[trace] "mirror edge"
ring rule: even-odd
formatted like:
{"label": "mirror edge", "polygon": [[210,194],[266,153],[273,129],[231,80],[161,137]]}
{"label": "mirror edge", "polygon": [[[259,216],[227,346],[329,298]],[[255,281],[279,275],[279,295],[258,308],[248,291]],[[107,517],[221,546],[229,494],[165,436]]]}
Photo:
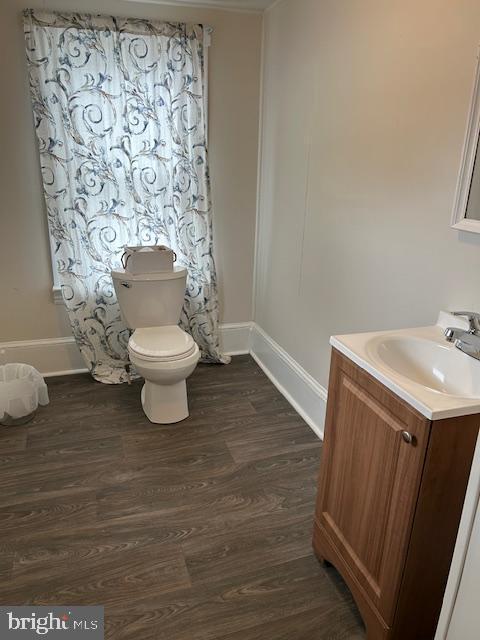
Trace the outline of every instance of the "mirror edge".
{"label": "mirror edge", "polygon": [[476,233],[480,233],[480,221],[470,219],[466,218],[468,200],[479,140],[480,128],[480,48],[477,54],[477,59],[474,85],[471,99],[466,131],[462,152],[462,157],[456,189],[452,218],[450,226],[454,229]]}

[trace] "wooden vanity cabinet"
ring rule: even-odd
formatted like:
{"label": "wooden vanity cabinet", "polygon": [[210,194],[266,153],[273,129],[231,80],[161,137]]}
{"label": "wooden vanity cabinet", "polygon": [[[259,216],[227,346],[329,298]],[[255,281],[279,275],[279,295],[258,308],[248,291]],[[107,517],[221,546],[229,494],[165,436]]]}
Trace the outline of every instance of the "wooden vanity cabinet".
{"label": "wooden vanity cabinet", "polygon": [[370,375],[334,349],[332,354],[326,424],[315,519],[313,545],[319,559],[335,566],[351,590],[366,625],[368,640],[430,640],[434,638],[452,556],[479,427],[479,415],[433,421],[424,417]]}

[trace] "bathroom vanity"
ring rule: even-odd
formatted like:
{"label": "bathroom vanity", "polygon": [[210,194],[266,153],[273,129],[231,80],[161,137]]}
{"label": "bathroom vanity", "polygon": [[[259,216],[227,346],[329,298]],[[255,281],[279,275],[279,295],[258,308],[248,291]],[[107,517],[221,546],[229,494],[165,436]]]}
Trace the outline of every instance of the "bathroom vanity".
{"label": "bathroom vanity", "polygon": [[332,355],[325,435],[315,519],[313,545],[319,559],[336,567],[350,588],[366,626],[368,640],[430,640],[434,637],[453,552],[472,460],[480,424],[480,374],[480,362],[462,353],[444,339],[444,330],[454,322],[449,314],[441,314],[435,327],[332,338]]}

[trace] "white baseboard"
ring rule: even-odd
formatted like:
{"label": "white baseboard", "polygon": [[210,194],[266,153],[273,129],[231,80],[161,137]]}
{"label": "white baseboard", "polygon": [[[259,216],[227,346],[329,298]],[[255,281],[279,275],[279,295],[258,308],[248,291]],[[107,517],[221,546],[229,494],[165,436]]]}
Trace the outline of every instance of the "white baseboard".
{"label": "white baseboard", "polygon": [[251,343],[250,352],[252,356],[277,388],[290,403],[293,407],[318,436],[323,440],[327,395],[327,391],[280,346],[257,325],[253,323],[251,334]]}
{"label": "white baseboard", "polygon": [[222,349],[225,354],[231,356],[249,354],[250,350],[251,327],[252,323],[250,322],[245,322],[243,323],[238,323],[224,324],[220,325],[220,340]]}
{"label": "white baseboard", "polygon": [[20,341],[0,343],[0,363],[7,362],[17,362],[29,364],[33,366],[46,377],[75,374],[87,371],[83,360],[73,337],[40,339],[28,341]]}
{"label": "white baseboard", "polygon": [[[46,377],[68,375],[87,371],[83,360],[73,337],[62,337],[25,341],[19,341],[0,343],[0,364],[7,362],[20,362],[30,364]],[[251,323],[246,323],[226,324],[220,326],[220,337],[223,350],[228,355],[249,354]]]}
{"label": "white baseboard", "polygon": [[[318,436],[323,439],[323,428],[325,415],[327,391],[282,348],[255,323],[246,323],[224,324],[220,326],[220,339],[223,351],[228,355],[251,354],[255,360],[273,383]],[[0,365],[4,362],[21,362],[31,364],[46,377],[66,375],[85,372],[86,369],[73,337],[56,338],[0,343]]]}

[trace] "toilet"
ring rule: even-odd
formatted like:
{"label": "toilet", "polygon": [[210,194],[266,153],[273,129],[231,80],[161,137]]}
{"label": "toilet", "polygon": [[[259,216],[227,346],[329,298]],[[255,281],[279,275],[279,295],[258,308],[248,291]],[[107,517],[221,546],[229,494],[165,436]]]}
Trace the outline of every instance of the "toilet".
{"label": "toilet", "polygon": [[193,372],[200,357],[200,351],[193,338],[178,326],[185,295],[187,269],[176,267],[171,271],[134,275],[127,271],[112,271],[112,277],[121,312],[128,327],[134,330],[128,345],[130,360],[136,370],[145,380],[141,395],[142,406],[147,417],[152,423],[169,424],[182,421],[189,416],[186,384],[186,380]]}

